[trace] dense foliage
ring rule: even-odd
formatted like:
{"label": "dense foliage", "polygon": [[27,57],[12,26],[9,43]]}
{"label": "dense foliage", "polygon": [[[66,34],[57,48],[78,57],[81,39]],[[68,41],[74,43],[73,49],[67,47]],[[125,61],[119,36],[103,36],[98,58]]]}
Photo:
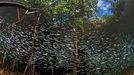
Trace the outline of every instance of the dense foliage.
{"label": "dense foliage", "polygon": [[[131,35],[127,35],[123,33],[115,35],[116,34],[110,34],[113,36],[107,36],[105,31],[98,30],[96,26],[94,25],[100,25],[104,24],[103,21],[105,22],[105,18],[108,22],[114,17],[110,17],[104,16],[104,18],[98,19],[96,14],[97,10],[97,4],[98,0],[56,0],[52,1],[48,0],[19,0],[19,2],[21,2],[25,5],[29,7],[37,7],[44,10],[42,14],[41,22],[38,26],[36,30],[35,43],[35,54],[33,57],[32,64],[36,65],[37,67],[50,69],[53,67],[56,69],[62,67],[66,69],[67,70],[72,70],[74,62],[74,50],[72,30],[74,28],[78,29],[78,37],[79,44],[78,42],[79,58],[79,67],[78,65],[80,75],[101,75],[106,74],[115,73],[133,64],[131,61],[129,64],[126,64],[127,60],[129,62],[132,57],[133,51],[133,41],[128,38],[131,38]],[[16,25],[12,25],[12,27],[7,32],[1,33],[0,41],[2,54],[6,61],[12,60],[12,61],[16,58],[18,59],[20,63],[28,63],[29,61],[30,56],[32,53],[33,34],[32,29],[32,24],[34,20],[32,20],[28,17],[33,17],[33,15],[29,15],[31,16],[26,16],[25,18],[20,24]],[[7,24],[4,20],[1,24],[2,25],[1,27],[5,26],[5,25],[9,26],[11,24]],[[113,4],[114,8],[113,9],[117,8],[117,4]],[[113,0],[108,0],[110,3],[110,1],[114,3]],[[28,23],[27,20],[31,20]],[[6,52],[3,51],[5,48]],[[120,1],[116,0],[118,4],[118,2]],[[93,20],[91,19],[89,18],[93,18]],[[36,18],[35,15],[34,18]],[[89,16],[88,18],[86,17]],[[95,21],[94,19],[95,16]]]}

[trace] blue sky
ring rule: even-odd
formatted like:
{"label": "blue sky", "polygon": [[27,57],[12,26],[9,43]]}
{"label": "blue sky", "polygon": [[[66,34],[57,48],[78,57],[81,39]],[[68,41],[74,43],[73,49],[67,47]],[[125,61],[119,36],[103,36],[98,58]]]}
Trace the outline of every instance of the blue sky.
{"label": "blue sky", "polygon": [[111,8],[112,8],[111,2],[110,2],[107,0],[98,0],[97,7],[97,16],[98,18],[102,17],[106,15],[108,16],[112,16],[113,14],[113,12]]}

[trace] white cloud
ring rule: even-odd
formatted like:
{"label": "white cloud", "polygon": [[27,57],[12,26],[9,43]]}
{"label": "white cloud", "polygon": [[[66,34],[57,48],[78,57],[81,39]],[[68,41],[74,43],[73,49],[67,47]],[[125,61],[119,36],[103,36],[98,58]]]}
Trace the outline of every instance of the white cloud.
{"label": "white cloud", "polygon": [[102,7],[100,6],[104,3],[103,2],[102,0],[98,0],[97,6],[100,7]]}
{"label": "white cloud", "polygon": [[101,8],[103,10],[109,10],[107,9],[111,8],[111,3],[106,2],[102,0],[98,0],[97,7]]}

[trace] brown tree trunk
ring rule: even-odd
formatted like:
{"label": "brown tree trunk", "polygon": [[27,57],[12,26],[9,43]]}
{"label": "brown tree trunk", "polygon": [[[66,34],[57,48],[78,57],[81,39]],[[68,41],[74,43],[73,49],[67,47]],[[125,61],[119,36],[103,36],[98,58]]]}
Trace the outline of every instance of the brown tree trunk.
{"label": "brown tree trunk", "polygon": [[78,37],[76,28],[73,28],[73,39],[74,51],[74,64],[73,71],[73,75],[77,75],[77,71],[78,63]]}
{"label": "brown tree trunk", "polygon": [[17,6],[17,13],[16,11],[17,15],[17,22],[21,21],[20,20],[20,10]]}

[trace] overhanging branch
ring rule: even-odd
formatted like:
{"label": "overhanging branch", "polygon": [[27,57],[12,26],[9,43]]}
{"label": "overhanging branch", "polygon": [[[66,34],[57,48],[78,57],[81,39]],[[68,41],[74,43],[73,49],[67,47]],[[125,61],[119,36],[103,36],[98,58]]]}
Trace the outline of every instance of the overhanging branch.
{"label": "overhanging branch", "polygon": [[29,8],[19,3],[15,2],[4,1],[0,1],[0,7],[17,7],[30,11],[39,10],[36,8]]}

